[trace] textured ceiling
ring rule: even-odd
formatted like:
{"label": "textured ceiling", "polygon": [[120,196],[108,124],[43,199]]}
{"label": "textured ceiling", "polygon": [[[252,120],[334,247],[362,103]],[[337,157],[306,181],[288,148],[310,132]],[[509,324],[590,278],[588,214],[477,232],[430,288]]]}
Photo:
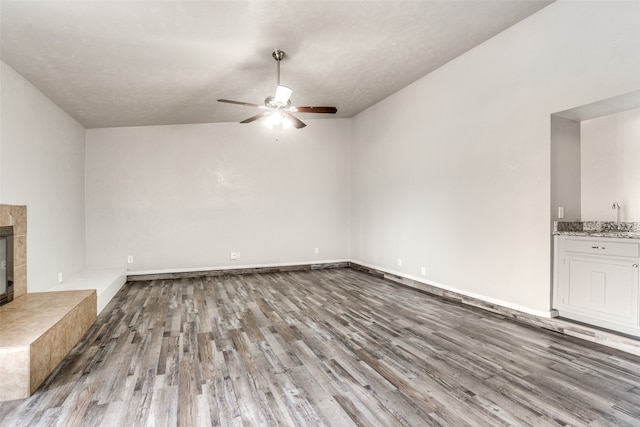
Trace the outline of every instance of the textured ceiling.
{"label": "textured ceiling", "polygon": [[295,105],[337,106],[339,117],[351,117],[551,3],[543,0],[400,1],[20,1],[1,0],[0,4],[1,58],[87,128],[122,126],[238,121],[256,113],[255,109],[216,102],[217,97],[262,104],[265,97],[273,94],[276,83],[276,64],[270,54],[277,47],[288,54],[282,62],[282,83],[294,89],[292,100]]}

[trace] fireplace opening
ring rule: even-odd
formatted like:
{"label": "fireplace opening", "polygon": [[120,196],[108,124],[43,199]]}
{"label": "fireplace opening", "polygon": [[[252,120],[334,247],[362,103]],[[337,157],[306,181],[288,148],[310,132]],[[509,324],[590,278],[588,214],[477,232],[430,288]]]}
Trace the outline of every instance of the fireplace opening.
{"label": "fireplace opening", "polygon": [[14,269],[14,256],[13,233],[13,226],[0,226],[0,305],[6,304],[12,301],[14,289],[13,285],[14,281],[13,273]]}

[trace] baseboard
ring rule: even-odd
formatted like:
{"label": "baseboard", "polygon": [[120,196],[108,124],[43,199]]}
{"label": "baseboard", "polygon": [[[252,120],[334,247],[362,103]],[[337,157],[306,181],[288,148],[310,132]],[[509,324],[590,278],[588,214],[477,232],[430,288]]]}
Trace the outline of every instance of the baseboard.
{"label": "baseboard", "polygon": [[382,278],[419,291],[451,300],[498,314],[512,320],[553,331],[558,333],[605,346],[640,356],[640,339],[589,325],[577,323],[558,318],[558,311],[553,309],[548,312],[533,310],[516,305],[487,298],[483,298],[445,286],[440,284],[428,283],[416,278],[376,267],[357,261],[349,261],[349,267]]}
{"label": "baseboard", "polygon": [[422,279],[402,273],[377,267],[358,261],[350,261],[350,267],[361,270],[402,284],[428,293],[459,301],[465,304],[475,306],[492,311],[507,315],[524,313],[538,317],[547,318],[555,317],[554,310],[544,311],[538,310],[534,310],[528,307],[522,306],[505,301],[491,298],[458,289],[439,283]]}
{"label": "baseboard", "polygon": [[535,310],[515,304],[474,294],[437,283],[430,282],[398,272],[377,267],[355,260],[341,260],[311,263],[256,265],[194,269],[128,272],[127,281],[161,280],[215,276],[298,271],[335,268],[352,268],[415,290],[495,313],[509,319],[609,347],[640,356],[640,340],[586,325],[581,325],[556,318],[558,314],[556,310],[543,311]]}
{"label": "baseboard", "polygon": [[149,271],[127,272],[127,281],[163,280],[185,278],[193,278],[215,276],[281,272],[311,270],[331,268],[345,268],[349,266],[349,261],[345,260],[333,260],[314,263],[266,264],[237,266],[214,267],[190,269],[162,270]]}

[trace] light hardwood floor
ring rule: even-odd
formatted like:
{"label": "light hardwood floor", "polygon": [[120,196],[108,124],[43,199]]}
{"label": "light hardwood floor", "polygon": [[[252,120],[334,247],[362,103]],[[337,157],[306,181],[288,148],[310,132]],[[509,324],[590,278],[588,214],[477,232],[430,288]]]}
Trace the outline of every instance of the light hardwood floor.
{"label": "light hardwood floor", "polygon": [[430,425],[472,426],[541,425],[640,425],[640,357],[507,320],[498,315],[429,296],[356,270],[341,268],[323,270],[136,282],[126,283],[84,338],[31,398],[0,404],[0,424],[4,426],[83,426],[310,425],[359,426]]}

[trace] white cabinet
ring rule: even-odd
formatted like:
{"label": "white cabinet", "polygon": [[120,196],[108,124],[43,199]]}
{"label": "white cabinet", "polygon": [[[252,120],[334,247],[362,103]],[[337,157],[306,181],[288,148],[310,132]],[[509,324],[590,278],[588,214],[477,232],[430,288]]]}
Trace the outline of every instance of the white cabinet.
{"label": "white cabinet", "polygon": [[560,316],[640,337],[640,307],[639,284],[640,241],[636,239],[614,238],[601,238],[561,235],[555,236],[554,285],[553,300],[555,309],[559,311]]}

